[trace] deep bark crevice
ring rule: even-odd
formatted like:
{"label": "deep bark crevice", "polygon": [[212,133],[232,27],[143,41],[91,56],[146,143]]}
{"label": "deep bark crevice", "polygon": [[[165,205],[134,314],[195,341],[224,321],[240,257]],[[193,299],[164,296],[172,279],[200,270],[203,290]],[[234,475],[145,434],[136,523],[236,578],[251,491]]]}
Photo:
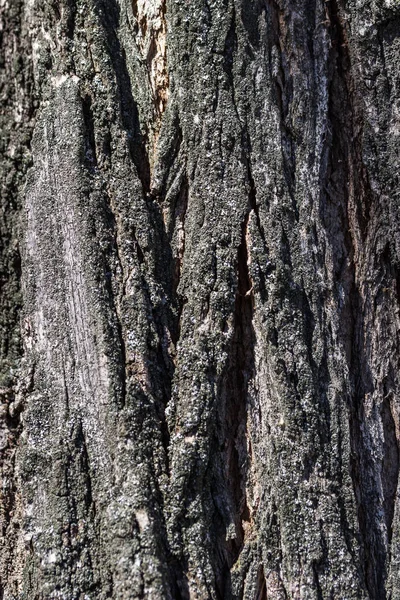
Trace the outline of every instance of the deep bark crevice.
{"label": "deep bark crevice", "polygon": [[[97,570],[94,563],[95,553],[92,553],[93,548],[100,548],[100,540],[95,521],[96,513],[94,500],[92,494],[92,482],[89,461],[89,456],[82,421],[78,418],[67,446],[68,450],[64,467],[64,475],[65,487],[61,495],[65,494],[68,508],[68,522],[63,524],[64,542],[63,547],[59,549],[62,557],[60,565],[70,578],[77,566],[88,569],[92,577],[79,585],[81,593],[99,591],[102,584],[101,579],[93,579],[94,574]],[[97,543],[89,550],[89,535],[94,535]]]}
{"label": "deep bark crevice", "polygon": [[383,507],[384,509],[388,540],[389,546],[392,538],[392,528],[399,476],[400,462],[398,442],[396,432],[396,426],[391,403],[391,392],[383,400],[380,408],[381,412],[382,425],[384,433],[384,454],[382,462],[382,481],[384,501]]}
{"label": "deep bark crevice", "polygon": [[224,60],[223,61],[223,68],[227,76],[229,85],[233,91],[234,85],[233,65],[234,63],[234,54],[237,48],[236,21],[236,12],[234,7],[232,7],[232,12],[230,25],[228,31],[226,35],[223,53]]}
{"label": "deep bark crevice", "polygon": [[76,23],[76,15],[77,11],[76,0],[67,0],[65,5],[66,13],[65,23],[66,21],[66,34],[69,39],[72,40],[74,39]]}
{"label": "deep bark crevice", "polygon": [[85,158],[91,170],[94,170],[98,163],[97,158],[95,136],[95,130],[93,113],[92,108],[92,98],[88,93],[82,100],[82,110],[86,135],[86,139]]}
{"label": "deep bark crevice", "polygon": [[256,589],[255,595],[255,599],[253,600],[268,600],[267,593],[267,589],[265,576],[264,569],[263,565],[261,564],[258,569]]}
{"label": "deep bark crevice", "polygon": [[[338,0],[332,0],[327,5],[331,31],[333,64],[336,71],[331,82],[331,96],[336,96],[337,105],[334,110],[333,125],[341,123],[337,132],[342,141],[344,152],[341,158],[347,161],[348,175],[350,180],[347,192],[349,201],[354,204],[356,219],[356,223],[350,223],[354,236],[356,227],[361,235],[361,239],[365,241],[368,226],[370,219],[370,207],[373,199],[368,176],[362,157],[362,118],[360,102],[352,75],[352,61],[350,53],[350,49],[346,27],[342,19],[340,7]],[[340,83],[335,83],[335,76],[339,79]]]}
{"label": "deep bark crevice", "polygon": [[[157,161],[156,165],[157,169],[157,175],[161,178],[155,187],[153,182],[152,194],[157,198],[159,202],[166,197],[168,192],[167,185],[168,179],[170,175],[171,169],[179,160],[182,155],[181,151],[183,140],[183,133],[178,112],[175,111],[170,131],[168,129],[168,142],[165,146],[161,145],[158,149]],[[171,238],[173,232],[174,222],[171,217],[168,224],[168,233]],[[170,206],[171,213],[174,213],[174,206]],[[176,202],[176,196],[173,200]]]}
{"label": "deep bark crevice", "polygon": [[253,177],[250,159],[247,155],[245,160],[246,164],[247,172],[247,177],[249,185],[249,200],[250,206],[256,218],[256,222],[258,230],[266,251],[268,254],[268,250],[266,241],[264,228],[261,223],[259,206],[257,202],[257,192],[255,182]]}
{"label": "deep bark crevice", "polygon": [[227,370],[221,384],[220,397],[224,401],[219,418],[221,424],[220,443],[222,450],[221,460],[224,465],[228,505],[231,509],[230,518],[235,531],[223,543],[221,554],[224,558],[220,570],[220,586],[222,597],[226,597],[227,591],[230,587],[230,569],[237,561],[245,540],[244,522],[250,523],[251,518],[247,500],[247,476],[249,464],[247,420],[248,402],[248,386],[254,374],[254,355],[255,337],[253,325],[253,297],[252,284],[248,267],[248,253],[247,238],[250,212],[248,212],[242,224],[241,242],[238,249],[237,264],[237,274],[238,280],[235,304],[233,332],[227,365]]}

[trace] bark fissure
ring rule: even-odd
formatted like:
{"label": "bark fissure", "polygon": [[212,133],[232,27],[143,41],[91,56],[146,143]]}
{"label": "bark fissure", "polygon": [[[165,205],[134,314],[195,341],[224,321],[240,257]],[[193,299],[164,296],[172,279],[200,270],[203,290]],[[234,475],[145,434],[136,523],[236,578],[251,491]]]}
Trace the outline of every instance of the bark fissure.
{"label": "bark fissure", "polygon": [[237,562],[244,544],[246,535],[246,527],[250,525],[251,517],[247,500],[248,473],[250,466],[250,462],[247,416],[249,406],[248,397],[249,384],[254,374],[254,348],[255,342],[253,324],[253,290],[248,265],[249,256],[248,243],[248,227],[250,212],[248,212],[241,226],[241,242],[238,249],[237,262],[237,285],[231,346],[229,353],[227,371],[222,383],[221,397],[224,401],[223,412],[220,417],[223,434],[222,444],[227,486],[230,495],[228,499],[232,511],[231,516],[233,528],[226,533],[226,550],[227,572],[221,585],[226,594],[230,569]]}
{"label": "bark fissure", "polygon": [[257,579],[257,585],[255,595],[255,600],[268,600],[267,591],[266,581],[264,571],[263,565],[260,565],[258,570]]}
{"label": "bark fissure", "polygon": [[[264,249],[268,252],[268,248],[266,242],[265,233],[264,228],[261,223],[259,207],[257,203],[257,191],[252,172],[250,158],[248,157],[246,158],[247,170],[247,176],[250,188],[249,193],[249,200],[251,208],[254,212],[256,220],[257,227],[264,245]],[[268,206],[264,207],[268,209]]]}
{"label": "bark fissure", "polygon": [[91,109],[92,99],[90,95],[86,95],[82,100],[82,108],[84,121],[86,132],[86,140],[85,157],[88,162],[90,168],[93,173],[98,164],[97,158],[95,136],[95,131],[92,108]]}
{"label": "bark fissure", "polygon": [[174,272],[172,278],[172,298],[177,307],[176,311],[177,313],[174,326],[171,332],[172,340],[176,347],[179,340],[182,315],[185,303],[185,299],[178,294],[178,289],[181,278],[185,248],[185,221],[188,205],[189,183],[186,175],[184,175],[178,197],[176,203],[173,208],[174,212],[174,220],[177,239],[176,244]]}
{"label": "bark fissure", "polygon": [[398,442],[396,429],[396,425],[391,404],[391,393],[382,400],[381,411],[382,424],[384,432],[384,453],[382,461],[382,479],[385,516],[388,540],[389,545],[391,543],[392,535],[392,527],[394,515],[400,468],[400,460]]}

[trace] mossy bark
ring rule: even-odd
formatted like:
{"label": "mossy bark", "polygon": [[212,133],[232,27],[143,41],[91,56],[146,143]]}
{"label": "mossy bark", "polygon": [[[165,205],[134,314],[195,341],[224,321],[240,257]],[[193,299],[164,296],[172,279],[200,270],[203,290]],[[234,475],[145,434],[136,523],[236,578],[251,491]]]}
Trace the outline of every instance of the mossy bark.
{"label": "mossy bark", "polygon": [[102,599],[247,600],[400,599],[399,395],[400,253],[399,150],[400,120],[400,3],[396,0],[23,0],[4,0],[0,7],[2,22],[2,192],[0,222],[1,527],[0,597],[5,600]]}

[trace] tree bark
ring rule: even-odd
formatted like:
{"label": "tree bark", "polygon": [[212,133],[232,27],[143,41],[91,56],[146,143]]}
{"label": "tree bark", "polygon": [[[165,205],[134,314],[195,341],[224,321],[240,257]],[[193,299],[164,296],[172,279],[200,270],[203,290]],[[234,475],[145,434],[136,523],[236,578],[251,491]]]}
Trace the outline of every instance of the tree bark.
{"label": "tree bark", "polygon": [[400,3],[396,0],[4,0],[0,3],[2,46],[0,309],[0,461],[2,477],[0,509],[0,598],[32,600],[164,599],[169,600],[399,599],[400,595],[399,395],[400,251],[399,149],[400,121]]}

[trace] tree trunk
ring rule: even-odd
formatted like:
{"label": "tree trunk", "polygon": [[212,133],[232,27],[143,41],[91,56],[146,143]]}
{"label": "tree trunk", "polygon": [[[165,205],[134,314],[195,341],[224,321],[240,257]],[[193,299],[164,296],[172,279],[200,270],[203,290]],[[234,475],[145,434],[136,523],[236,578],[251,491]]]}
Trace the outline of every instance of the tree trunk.
{"label": "tree trunk", "polygon": [[163,599],[170,600],[400,599],[400,495],[398,490],[400,426],[400,217],[399,180],[400,90],[400,3],[396,0],[1,0],[2,65],[0,261],[1,405],[0,599],[47,600]]}

